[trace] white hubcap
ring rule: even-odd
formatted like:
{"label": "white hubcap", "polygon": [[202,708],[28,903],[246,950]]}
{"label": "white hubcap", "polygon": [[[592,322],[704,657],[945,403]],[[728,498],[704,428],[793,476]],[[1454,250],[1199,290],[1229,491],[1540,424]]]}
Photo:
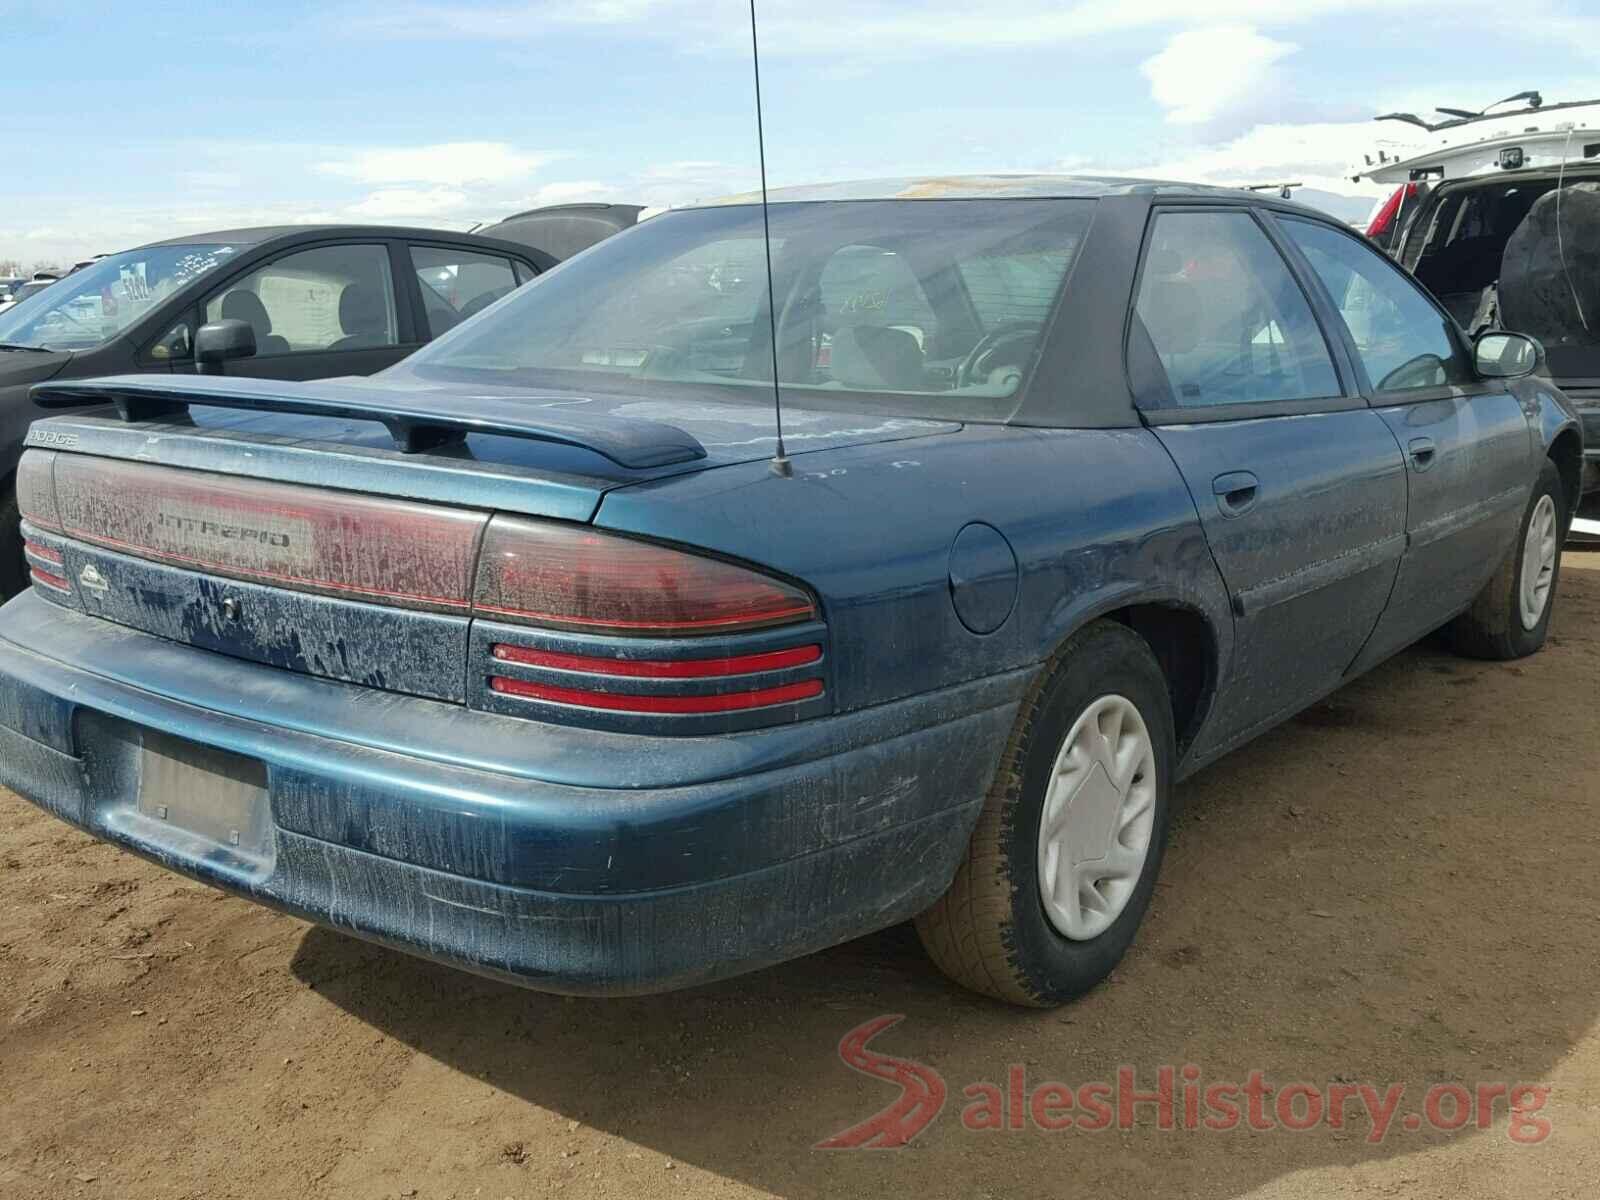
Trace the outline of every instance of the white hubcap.
{"label": "white hubcap", "polygon": [[1038,842],[1038,875],[1041,900],[1050,922],[1059,933],[1072,940],[1089,940],[1104,932],[1124,910],[1136,887],[1150,850],[1157,793],[1156,761],[1148,730],[1136,707],[1122,696],[1108,695],[1095,700],[1076,721],[1060,747],[1046,790]]}
{"label": "white hubcap", "polygon": [[1557,521],[1554,500],[1546,493],[1541,497],[1530,518],[1524,544],[1519,593],[1520,615],[1524,629],[1531,631],[1539,624],[1548,603],[1555,572],[1557,549]]}

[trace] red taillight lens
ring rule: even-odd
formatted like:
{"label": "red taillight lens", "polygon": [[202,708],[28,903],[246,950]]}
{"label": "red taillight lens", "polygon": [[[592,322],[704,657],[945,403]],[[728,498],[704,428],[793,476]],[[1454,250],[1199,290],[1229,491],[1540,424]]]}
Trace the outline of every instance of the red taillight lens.
{"label": "red taillight lens", "polygon": [[619,694],[563,687],[504,677],[491,677],[490,686],[496,693],[560,704],[640,714],[709,714],[735,712],[796,702],[822,695],[823,681],[809,680],[775,687],[699,696]]}
{"label": "red taillight lens", "polygon": [[635,678],[678,679],[719,678],[804,666],[819,661],[822,655],[821,646],[814,645],[717,658],[669,660],[629,660],[551,651],[512,645],[495,645],[492,654],[499,661],[566,671]]}
{"label": "red taillight lens", "polygon": [[54,491],[63,534],[145,558],[231,577],[399,605],[464,612],[469,606],[473,555],[487,518],[483,514],[289,484],[274,483],[67,454],[57,456]]}
{"label": "red taillight lens", "polygon": [[1405,203],[1416,197],[1418,189],[1416,183],[1408,183],[1398,188],[1389,198],[1373,217],[1367,230],[1367,237],[1377,238],[1389,232]]}
{"label": "red taillight lens", "polygon": [[58,592],[70,594],[72,590],[71,583],[64,577],[33,566],[30,570],[30,577],[36,583]]}
{"label": "red taillight lens", "polygon": [[817,616],[812,599],[798,588],[749,569],[661,546],[598,532],[588,527],[538,523],[503,517],[491,521],[484,541],[475,593],[475,611],[552,628],[636,635],[676,636],[735,632],[803,621]]}
{"label": "red taillight lens", "polygon": [[27,554],[50,565],[60,566],[64,563],[63,554],[28,538],[25,542],[25,549]]}

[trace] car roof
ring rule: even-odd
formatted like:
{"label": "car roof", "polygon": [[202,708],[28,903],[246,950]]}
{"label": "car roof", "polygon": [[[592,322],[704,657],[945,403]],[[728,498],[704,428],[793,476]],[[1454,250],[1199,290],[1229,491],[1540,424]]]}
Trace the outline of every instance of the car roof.
{"label": "car roof", "polygon": [[[1246,201],[1294,208],[1316,216],[1327,216],[1319,210],[1246,189],[1155,179],[1112,176],[1029,174],[984,174],[909,177],[835,182],[773,189],[767,194],[770,203],[794,203],[839,201],[948,199],[1099,198],[1128,195],[1145,195],[1163,198],[1190,198],[1232,202]],[[758,190],[707,201],[684,207],[712,207],[758,203],[762,196]]]}
{"label": "car roof", "polygon": [[149,243],[141,247],[199,244],[224,244],[236,246],[264,246],[270,243],[289,243],[348,237],[387,239],[391,238],[479,245],[498,248],[503,252],[513,250],[523,257],[538,253],[534,248],[508,240],[443,229],[359,224],[298,224],[292,225],[267,226],[194,233]]}

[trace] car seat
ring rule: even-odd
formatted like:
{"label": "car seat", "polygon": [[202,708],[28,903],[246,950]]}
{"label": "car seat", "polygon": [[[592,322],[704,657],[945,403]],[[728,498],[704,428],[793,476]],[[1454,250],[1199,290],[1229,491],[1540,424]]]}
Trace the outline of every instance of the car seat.
{"label": "car seat", "polygon": [[349,284],[342,292],[339,303],[339,316],[341,328],[346,336],[333,343],[328,349],[337,351],[365,348],[391,344],[389,336],[389,316],[383,297],[374,289],[361,284]]}
{"label": "car seat", "polygon": [[831,356],[831,372],[833,380],[848,387],[910,391],[924,391],[928,384],[923,352],[914,335],[902,329],[873,325],[858,325],[839,329],[833,336]]}
{"label": "car seat", "polygon": [[227,293],[223,298],[220,309],[221,320],[242,320],[254,329],[258,355],[275,355],[291,353],[292,347],[286,338],[272,333],[273,325],[266,306],[254,292],[242,289],[237,289]]}

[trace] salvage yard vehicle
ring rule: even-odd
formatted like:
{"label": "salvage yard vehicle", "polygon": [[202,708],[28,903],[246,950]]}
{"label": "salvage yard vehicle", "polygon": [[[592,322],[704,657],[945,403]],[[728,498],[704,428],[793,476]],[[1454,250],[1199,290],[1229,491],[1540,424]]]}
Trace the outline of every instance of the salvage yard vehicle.
{"label": "salvage yard vehicle", "polygon": [[573,203],[545,206],[517,213],[478,231],[483,235],[534,246],[562,261],[617,233],[638,223],[645,210],[642,206],[611,203]]}
{"label": "salvage yard vehicle", "polygon": [[1126,951],[1152,898],[1178,781],[1443,625],[1465,655],[1511,660],[1545,642],[1583,453],[1580,427],[1561,395],[1537,377],[1538,344],[1503,331],[1470,342],[1424,289],[1356,234],[1307,207],[1247,192],[1144,182],[1027,176],[836,185],[773,194],[773,287],[734,285],[763,254],[763,206],[742,201],[671,211],[614,236],[375,378],[321,383],[137,376],[41,384],[33,396],[57,414],[34,425],[18,477],[33,588],[0,611],[0,782],[92,834],[230,892],[424,957],[542,990],[574,994],[647,994],[790,959],[912,917],[937,965],[969,988],[1022,1005],[1058,1005],[1102,980]]}
{"label": "salvage yard vehicle", "polygon": [[[1600,189],[1600,100],[1547,105],[1533,91],[1511,99],[1528,101],[1528,107],[1474,115],[1450,108],[1450,120],[1428,123],[1408,113],[1384,117],[1423,127],[1430,144],[1401,158],[1387,159],[1362,173],[1371,180],[1401,186],[1384,232],[1393,242],[1391,253],[1431,289],[1469,334],[1509,327],[1541,340],[1547,355],[1547,375],[1571,400],[1585,428],[1587,452],[1583,492],[1600,492]],[[1588,540],[1600,540],[1600,522],[1585,510],[1574,528]]]}
{"label": "salvage yard vehicle", "polygon": [[[550,266],[555,260],[526,245],[438,231],[365,226],[323,226],[244,229],[189,236],[87,261],[59,282],[49,278],[23,289],[18,305],[0,313],[0,597],[9,597],[27,585],[13,479],[27,428],[38,413],[27,400],[28,387],[39,382],[133,371],[191,375],[199,370],[286,381],[369,374],[391,365],[435,336]],[[442,270],[453,283],[447,295],[431,285]]]}

